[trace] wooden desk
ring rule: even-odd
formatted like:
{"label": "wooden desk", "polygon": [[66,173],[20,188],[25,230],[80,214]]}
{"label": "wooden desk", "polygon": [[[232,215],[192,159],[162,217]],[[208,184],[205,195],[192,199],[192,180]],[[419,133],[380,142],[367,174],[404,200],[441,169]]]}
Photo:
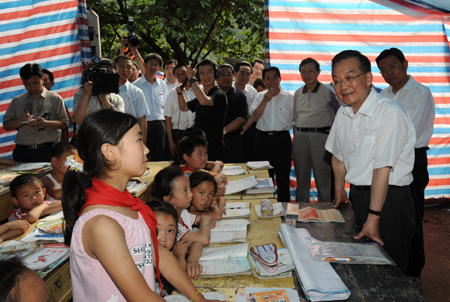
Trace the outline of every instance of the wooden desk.
{"label": "wooden desk", "polygon": [[[293,277],[274,279],[267,279],[263,280],[256,278],[251,275],[242,275],[236,276],[210,278],[200,278],[197,280],[193,280],[195,285],[203,291],[211,291],[210,289],[223,293],[228,301],[235,301],[236,299],[237,293],[243,293],[246,287],[275,287],[294,288],[294,284]],[[283,244],[278,236],[279,227],[281,223],[281,218],[279,217],[263,219],[258,218],[253,207],[253,203],[259,203],[259,200],[251,200],[252,204],[251,211],[251,215],[249,219],[250,223],[247,235],[247,242],[250,243],[250,247],[262,244],[271,243],[275,243],[278,248],[284,248]],[[229,245],[230,244],[212,244],[211,247],[217,247]]]}
{"label": "wooden desk", "polygon": [[[351,295],[347,301],[401,301],[410,302],[417,301],[427,301],[420,295],[418,291],[412,288],[407,279],[397,266],[381,265],[333,264],[332,265],[334,269],[351,292]],[[304,228],[308,230],[312,236],[324,241],[351,242],[362,242],[352,238],[359,232],[361,228],[356,221],[352,207],[348,203],[338,207],[346,223],[338,223],[334,222],[328,223],[305,223],[297,222],[296,228]],[[307,207],[312,207],[318,209],[330,209],[334,205],[331,203],[299,203],[300,208]],[[300,290],[300,297],[305,298],[304,293]],[[285,209],[288,203],[283,203]]]}

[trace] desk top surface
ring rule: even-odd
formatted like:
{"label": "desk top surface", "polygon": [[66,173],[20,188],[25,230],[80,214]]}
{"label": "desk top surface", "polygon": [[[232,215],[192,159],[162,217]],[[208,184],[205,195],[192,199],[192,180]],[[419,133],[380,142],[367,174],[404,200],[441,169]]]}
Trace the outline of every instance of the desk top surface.
{"label": "desk top surface", "polygon": [[[410,302],[415,301],[426,301],[417,290],[412,288],[408,280],[397,266],[383,265],[333,264],[331,265],[351,292],[351,295],[347,301],[406,301]],[[297,222],[296,228],[304,228],[308,230],[312,236],[324,241],[349,242],[361,242],[363,241],[352,239],[361,229],[356,220],[352,207],[348,203],[338,208],[345,220],[345,223],[330,222],[330,223],[310,223]],[[318,209],[329,209],[333,207],[333,203],[299,203],[300,208],[311,207]],[[287,203],[282,204],[286,208]],[[301,294],[304,299],[304,293]]]}
{"label": "desk top surface", "polygon": [[[236,276],[210,278],[200,278],[197,280],[193,280],[195,285],[201,289],[202,291],[210,289],[223,293],[228,301],[235,301],[236,299],[237,293],[243,293],[246,287],[271,287],[294,288],[294,284],[293,277],[274,279],[268,279],[262,280],[252,276],[253,275],[242,275]],[[281,223],[281,218],[279,217],[260,219],[258,218],[254,209],[253,204],[259,203],[259,200],[251,200],[247,203],[252,203],[247,236],[247,242],[250,243],[250,247],[268,243],[275,243],[279,249],[285,247],[281,241],[281,240],[278,236],[279,227]],[[211,244],[211,247],[217,247],[231,245],[231,243]]]}

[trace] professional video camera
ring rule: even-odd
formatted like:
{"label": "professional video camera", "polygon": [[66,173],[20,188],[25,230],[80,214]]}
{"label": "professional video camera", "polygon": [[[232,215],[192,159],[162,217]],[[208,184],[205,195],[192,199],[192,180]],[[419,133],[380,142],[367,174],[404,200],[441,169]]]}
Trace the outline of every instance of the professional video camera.
{"label": "professional video camera", "polygon": [[92,94],[96,95],[106,93],[119,93],[119,75],[111,73],[108,69],[104,68],[100,68],[94,65],[92,65],[83,71],[82,80],[83,85],[89,81],[93,82]]}
{"label": "professional video camera", "polygon": [[134,47],[138,47],[140,42],[138,37],[134,32],[134,18],[130,16],[129,18],[128,16],[128,29],[129,27],[128,42],[129,44]]}

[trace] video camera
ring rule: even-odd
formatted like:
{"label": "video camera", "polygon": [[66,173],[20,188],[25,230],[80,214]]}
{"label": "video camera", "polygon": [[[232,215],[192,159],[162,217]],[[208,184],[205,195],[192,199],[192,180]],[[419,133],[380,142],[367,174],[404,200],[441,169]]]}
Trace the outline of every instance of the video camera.
{"label": "video camera", "polygon": [[106,93],[119,93],[119,75],[111,73],[108,69],[104,68],[100,68],[94,65],[92,65],[83,71],[82,80],[83,85],[89,81],[93,82],[92,94],[96,95]]}
{"label": "video camera", "polygon": [[130,16],[129,18],[128,16],[128,29],[129,27],[128,42],[129,44],[134,47],[138,47],[140,42],[138,37],[134,32],[134,18]]}

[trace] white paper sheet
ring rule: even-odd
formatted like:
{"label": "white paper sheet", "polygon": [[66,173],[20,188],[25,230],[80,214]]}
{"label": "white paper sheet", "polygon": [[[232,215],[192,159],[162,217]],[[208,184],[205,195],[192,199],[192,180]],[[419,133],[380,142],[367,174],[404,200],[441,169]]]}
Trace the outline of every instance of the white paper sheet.
{"label": "white paper sheet", "polygon": [[306,229],[296,228],[291,227],[286,224],[281,224],[280,228],[285,244],[289,251],[296,268],[297,273],[300,279],[302,287],[306,295],[310,297],[312,301],[322,301],[345,300],[349,297],[351,293],[334,270],[329,263],[316,262],[312,260],[305,238],[312,237]]}

